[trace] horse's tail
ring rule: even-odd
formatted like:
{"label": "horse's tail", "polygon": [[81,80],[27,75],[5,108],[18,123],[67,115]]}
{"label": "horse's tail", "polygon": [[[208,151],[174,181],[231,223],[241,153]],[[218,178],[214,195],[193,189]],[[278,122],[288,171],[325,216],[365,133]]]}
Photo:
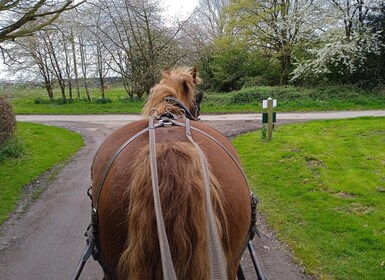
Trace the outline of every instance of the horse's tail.
{"label": "horse's tail", "polygon": [[[190,143],[179,142],[175,143],[156,144],[160,196],[165,225],[176,275],[178,279],[209,279],[209,265],[206,206],[203,173],[198,153]],[[133,164],[134,176],[129,190],[128,227],[128,235],[127,248],[121,256],[118,267],[119,279],[163,279],[159,245],[153,198],[149,154],[149,148],[147,144],[141,151]],[[210,171],[210,183],[212,202],[219,234],[224,248],[225,255],[228,255],[229,242],[227,232],[227,220],[224,214],[223,196],[218,182]]]}

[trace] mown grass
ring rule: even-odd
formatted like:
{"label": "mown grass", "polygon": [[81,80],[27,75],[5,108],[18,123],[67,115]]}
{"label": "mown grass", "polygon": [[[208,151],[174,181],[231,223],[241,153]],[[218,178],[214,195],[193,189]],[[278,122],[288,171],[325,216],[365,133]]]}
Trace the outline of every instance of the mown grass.
{"label": "mown grass", "polygon": [[82,138],[79,134],[60,128],[37,124],[17,122],[17,132],[16,137],[21,143],[23,152],[16,157],[9,157],[0,162],[0,225],[4,222],[12,211],[14,211],[17,204],[23,194],[23,187],[54,166],[66,160],[83,146],[83,142]]}
{"label": "mown grass", "polygon": [[322,279],[385,279],[385,125],[385,118],[361,118],[348,120],[310,122],[278,127],[271,142],[262,142],[260,132],[255,132],[236,138],[234,143],[240,153],[252,187],[260,199],[259,210],[266,215],[268,223],[277,233],[280,239],[287,243],[293,250],[299,262],[304,265],[307,273],[318,275]]}
{"label": "mown grass", "polygon": [[68,103],[64,103],[60,96],[59,92],[56,89],[54,94],[55,100],[51,103],[45,91],[41,89],[24,89],[20,90],[14,89],[7,89],[0,91],[0,95],[5,96],[11,101],[14,111],[18,114],[97,114],[110,113],[133,114],[139,114],[145,102],[134,99],[132,101],[125,92],[123,88],[114,88],[111,90],[106,92],[106,98],[112,102],[102,103],[98,102],[101,98],[100,92],[96,89],[91,89],[92,102],[88,102],[84,92],[81,92],[81,99],[79,100],[74,96],[72,101],[68,99]]}
{"label": "mown grass", "polygon": [[[278,100],[278,106],[276,110],[281,112],[304,111],[360,110],[377,109],[385,109],[385,94],[383,90],[370,92],[364,91],[353,87],[343,86],[332,86],[331,85],[311,88],[295,87],[291,86],[283,87],[261,87],[246,88],[239,91],[227,93],[214,93],[206,92],[202,105],[202,113],[258,112],[262,111],[261,104],[262,100],[271,97]],[[106,102],[99,102],[101,97],[98,89],[92,89],[92,101],[88,102],[85,97],[85,93],[82,91],[80,100],[75,99],[68,103],[64,103],[59,97],[59,93],[56,89],[55,96],[55,100],[51,103],[43,90],[33,89],[26,90],[6,89],[0,91],[0,95],[5,96],[11,100],[14,109],[17,114],[101,114],[106,113],[139,114],[144,104],[144,100],[139,101],[130,99],[122,87],[118,87],[106,92]]]}

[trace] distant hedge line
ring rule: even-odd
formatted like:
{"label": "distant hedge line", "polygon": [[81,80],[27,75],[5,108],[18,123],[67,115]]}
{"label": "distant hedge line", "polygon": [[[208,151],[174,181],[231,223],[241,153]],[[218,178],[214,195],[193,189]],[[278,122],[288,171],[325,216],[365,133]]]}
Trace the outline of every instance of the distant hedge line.
{"label": "distant hedge line", "polygon": [[206,93],[203,101],[208,104],[226,105],[227,104],[245,104],[253,102],[259,102],[270,97],[274,99],[289,101],[292,100],[297,100],[306,98],[320,100],[330,100],[336,99],[340,100],[354,98],[364,97],[369,95],[371,96],[375,95],[385,97],[385,92],[368,92],[354,87],[328,86],[309,88],[288,86],[284,87],[254,87],[242,89],[241,90],[228,93]]}

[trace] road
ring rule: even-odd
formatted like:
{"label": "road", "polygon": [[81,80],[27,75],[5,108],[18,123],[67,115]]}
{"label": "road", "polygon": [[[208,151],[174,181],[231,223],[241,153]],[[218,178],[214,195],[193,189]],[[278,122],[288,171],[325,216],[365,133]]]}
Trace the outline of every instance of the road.
{"label": "road", "polygon": [[[117,123],[134,121],[140,119],[140,115],[109,114],[111,115],[20,115],[16,117],[20,121],[47,122],[60,122],[64,121],[79,122],[106,123]],[[303,120],[331,119],[352,118],[366,116],[385,116],[385,110],[373,110],[369,111],[353,111],[331,112],[315,112],[293,113],[278,113],[278,120],[288,121]],[[256,121],[261,120],[261,113],[250,113],[248,114],[234,114],[212,115],[201,115],[200,118],[205,121],[220,121],[235,120]]]}
{"label": "road", "polygon": [[[41,178],[35,183],[44,186],[45,190],[39,199],[29,204],[27,208],[21,209],[0,227],[0,279],[12,280],[27,279],[70,279],[85,245],[85,239],[83,235],[90,220],[90,201],[86,195],[86,191],[90,182],[90,170],[92,158],[100,144],[117,128],[125,123],[136,120],[139,116],[121,115],[47,116],[27,115],[16,117],[20,121],[36,122],[63,127],[80,132],[85,139],[86,145],[67,165],[63,167],[53,180],[45,180]],[[263,235],[261,239],[256,239],[255,243],[264,271],[269,279],[308,279],[292,261],[290,253],[285,246],[276,241],[272,232],[260,220],[260,225]],[[201,115],[202,120],[216,128],[228,137],[260,127],[260,114],[232,114],[230,115]],[[294,122],[314,119],[346,118],[362,116],[385,116],[385,111],[368,111],[364,112],[343,112],[291,114],[282,113],[278,114],[278,123]],[[89,260],[80,279],[101,279],[101,270],[95,261]]]}

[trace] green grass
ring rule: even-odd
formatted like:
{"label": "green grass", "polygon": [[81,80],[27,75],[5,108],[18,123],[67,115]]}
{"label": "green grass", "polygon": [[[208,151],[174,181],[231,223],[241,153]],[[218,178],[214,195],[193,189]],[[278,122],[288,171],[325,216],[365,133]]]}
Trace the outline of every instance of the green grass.
{"label": "green grass", "polygon": [[16,205],[23,194],[23,187],[43,173],[58,164],[65,161],[83,146],[83,142],[82,138],[79,134],[60,128],[36,124],[19,122],[17,125],[17,137],[24,147],[24,153],[20,157],[7,159],[0,163],[0,225],[4,222],[10,213],[15,210]]}
{"label": "green grass", "polygon": [[[278,106],[276,110],[282,112],[305,111],[361,110],[376,109],[385,109],[385,93],[380,91],[376,92],[367,92],[353,87],[343,86],[329,86],[311,88],[295,87],[291,86],[281,87],[261,87],[246,88],[239,91],[227,93],[214,93],[206,92],[202,105],[201,113],[259,112],[262,111],[261,105],[261,101],[270,97],[278,100]],[[11,100],[14,109],[17,114],[103,114],[107,113],[136,114],[140,113],[145,101],[130,100],[122,87],[116,87],[109,91],[106,91],[106,97],[110,103],[98,103],[101,97],[98,89],[92,88],[92,102],[86,101],[85,93],[81,91],[81,99],[72,101],[71,103],[63,104],[58,91],[55,91],[55,102],[50,102],[44,90],[32,89],[27,89],[19,90],[10,88],[1,90],[0,95],[5,96]]]}
{"label": "green grass", "polygon": [[123,88],[113,88],[112,90],[106,92],[106,98],[110,99],[112,103],[98,103],[101,97],[100,92],[96,89],[91,89],[92,102],[88,102],[84,92],[81,92],[81,100],[74,99],[71,103],[63,104],[58,91],[56,90],[54,95],[55,99],[55,102],[50,103],[45,91],[41,89],[25,89],[21,90],[11,89],[7,89],[0,91],[0,95],[5,96],[10,99],[14,110],[18,114],[97,114],[110,113],[133,114],[139,114],[145,101],[131,100],[129,99]]}
{"label": "green grass", "polygon": [[260,201],[259,210],[267,216],[268,224],[277,232],[278,236],[292,248],[298,261],[305,266],[306,272],[317,275],[322,279],[385,279],[385,118],[361,118],[348,120],[310,122],[279,127],[274,133],[272,142],[261,142],[261,131],[255,132],[236,138],[234,143],[240,153],[253,190],[258,194]]}

